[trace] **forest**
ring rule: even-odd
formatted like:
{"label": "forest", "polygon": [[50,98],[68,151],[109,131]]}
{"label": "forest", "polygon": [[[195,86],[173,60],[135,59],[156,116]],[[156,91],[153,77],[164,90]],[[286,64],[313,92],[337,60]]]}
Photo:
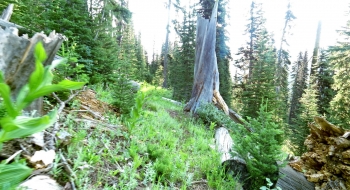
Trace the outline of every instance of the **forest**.
{"label": "forest", "polygon": [[[274,35],[267,28],[262,4],[253,0],[246,18],[245,45],[237,49],[230,49],[228,42],[242,36],[230,36],[228,29],[230,18],[227,8],[229,0],[203,0],[191,1],[190,5],[183,0],[167,0],[165,10],[173,9],[179,16],[169,20],[160,52],[147,52],[142,43],[142,34],[135,31],[133,23],[133,14],[129,8],[129,0],[0,0],[0,11],[6,10],[10,4],[14,4],[12,16],[7,22],[18,28],[19,36],[27,35],[31,37],[40,32],[48,36],[53,30],[65,37],[55,56],[62,63],[49,66],[44,62],[51,56],[40,43],[32,45],[34,56],[32,63],[34,69],[21,90],[14,91],[5,67],[9,48],[5,45],[8,29],[0,23],[0,189],[35,189],[243,189],[289,189],[279,180],[290,176],[280,170],[290,166],[312,185],[313,189],[350,189],[350,69],[350,19],[337,31],[340,37],[338,42],[326,48],[320,48],[321,20],[314,34],[315,44],[312,52],[302,50],[296,55],[290,55],[289,35],[298,16],[293,14],[293,4],[286,4],[281,39],[274,39]],[[199,18],[215,20],[214,55],[218,73],[217,87],[209,102],[199,102],[197,108],[187,109],[194,97],[197,75],[198,29]],[[219,128],[226,128],[233,141],[228,160],[223,161],[216,137]],[[33,101],[41,101],[40,111],[27,113],[26,109]],[[41,130],[43,144],[39,145],[31,138]],[[36,178],[44,183],[36,187],[29,187],[29,181]],[[32,161],[39,150],[44,152],[39,161]],[[242,166],[235,160],[236,156],[243,160],[243,169],[237,169]],[[169,38],[170,29],[175,31],[175,39]],[[300,189],[293,184],[289,184],[290,189]],[[222,101],[215,95],[217,89]],[[235,113],[235,119],[231,118],[230,113]],[[217,104],[223,104],[230,112]],[[46,163],[45,157],[53,158]],[[217,14],[212,14],[217,7]]]}

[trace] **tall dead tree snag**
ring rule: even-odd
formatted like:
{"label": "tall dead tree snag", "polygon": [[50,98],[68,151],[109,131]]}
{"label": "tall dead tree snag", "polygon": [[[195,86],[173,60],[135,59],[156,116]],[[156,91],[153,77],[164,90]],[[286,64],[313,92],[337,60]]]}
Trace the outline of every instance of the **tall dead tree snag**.
{"label": "tall dead tree snag", "polygon": [[[218,0],[214,6],[210,20],[202,18],[199,14],[197,20],[197,29],[196,40],[197,42],[196,47],[195,62],[194,77],[194,81],[191,98],[183,110],[187,111],[195,112],[199,107],[201,103],[209,103],[213,101],[214,96],[214,92],[218,92],[219,92],[219,75],[217,66],[217,62],[215,50],[216,36],[216,27]],[[224,110],[228,110],[226,103]],[[218,94],[221,97],[219,93]]]}
{"label": "tall dead tree snag", "polygon": [[190,111],[195,113],[202,103],[214,103],[218,108],[222,109],[225,113],[231,117],[231,119],[238,123],[242,123],[240,116],[228,107],[219,92],[219,74],[218,70],[216,54],[215,50],[216,38],[217,13],[218,5],[218,1],[216,1],[210,19],[205,19],[199,15],[197,17],[196,42],[195,62],[194,75],[194,81],[191,98],[184,108],[185,111]]}

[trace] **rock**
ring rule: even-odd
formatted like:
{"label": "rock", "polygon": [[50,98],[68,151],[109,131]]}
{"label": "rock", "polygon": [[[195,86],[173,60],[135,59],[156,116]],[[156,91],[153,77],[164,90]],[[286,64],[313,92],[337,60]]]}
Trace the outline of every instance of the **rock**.
{"label": "rock", "polygon": [[132,91],[136,93],[136,92],[140,90],[141,86],[138,82],[131,80],[128,82],[132,87]]}
{"label": "rock", "polygon": [[22,183],[17,189],[18,190],[22,189],[31,190],[63,190],[63,188],[54,180],[48,176],[46,175],[38,175]]}

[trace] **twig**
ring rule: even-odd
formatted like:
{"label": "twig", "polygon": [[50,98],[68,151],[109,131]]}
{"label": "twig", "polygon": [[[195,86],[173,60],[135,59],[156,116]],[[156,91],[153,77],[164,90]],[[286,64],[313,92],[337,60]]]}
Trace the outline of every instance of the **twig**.
{"label": "twig", "polygon": [[28,152],[26,148],[21,144],[23,143],[19,143],[19,144],[21,148],[24,152],[25,153],[28,155],[31,155],[30,152]]}
{"label": "twig", "polygon": [[80,106],[85,109],[87,109],[85,110],[91,113],[91,114],[95,116],[95,118],[103,120],[106,119],[102,117],[104,116],[102,116],[98,113],[93,111],[88,107],[83,105]]}
{"label": "twig", "polygon": [[[122,173],[123,170],[119,164],[116,160],[116,159],[112,159],[114,160],[117,166],[118,170],[120,170]],[[110,148],[106,145],[108,144],[103,143],[106,149],[110,150]],[[110,155],[112,158],[115,156],[110,152],[112,151],[107,151]]]}
{"label": "twig", "polygon": [[207,185],[208,181],[204,180],[200,180],[202,181],[195,181],[191,183],[191,185],[203,183],[206,183]]}
{"label": "twig", "polygon": [[7,159],[6,158],[5,164],[9,163],[9,162],[22,152],[22,150],[20,150],[18,151],[11,156]]}
{"label": "twig", "polygon": [[67,161],[63,155],[61,150],[59,150],[59,154],[61,159],[61,161],[65,170],[69,175],[69,176],[73,176],[74,177],[69,177],[69,178],[71,185],[72,190],[76,190],[75,183],[74,184],[74,179],[76,179],[76,176],[74,172],[71,168]]}
{"label": "twig", "polygon": [[[51,133],[51,137],[46,144],[47,144],[47,149],[50,150],[55,150],[55,138],[58,131],[59,131],[60,125],[58,121],[59,120],[58,118],[54,125]],[[85,90],[86,87],[82,88],[84,89],[78,91],[75,93],[70,95],[67,100],[63,101],[54,93],[52,93],[53,95],[60,104],[60,105],[57,111],[57,115],[60,115],[64,108],[67,102],[68,103],[70,101],[77,95],[81,92]],[[73,92],[72,90],[71,93]]]}
{"label": "twig", "polygon": [[110,124],[95,120],[81,119],[73,119],[73,121],[78,122],[84,122],[88,123],[88,122],[93,124],[100,125],[110,128],[114,129],[117,128],[121,127],[121,126]]}
{"label": "twig", "polygon": [[76,190],[75,184],[73,180],[71,179],[70,178],[71,188],[72,190]]}
{"label": "twig", "polygon": [[63,155],[61,150],[59,150],[59,153],[61,160],[62,163],[66,172],[71,176],[73,176],[74,179],[76,179],[76,176],[74,172],[71,168],[69,164],[68,165],[67,161]]}

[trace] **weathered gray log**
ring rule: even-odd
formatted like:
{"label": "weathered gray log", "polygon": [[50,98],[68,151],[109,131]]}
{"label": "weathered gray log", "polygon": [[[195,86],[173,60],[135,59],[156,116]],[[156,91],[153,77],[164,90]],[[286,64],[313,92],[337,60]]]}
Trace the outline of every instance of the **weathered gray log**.
{"label": "weathered gray log", "polygon": [[[11,96],[14,100],[20,90],[28,81],[30,74],[34,71],[35,67],[34,49],[36,44],[39,42],[42,42],[46,52],[47,58],[44,63],[45,66],[51,64],[54,58],[56,53],[60,47],[65,37],[60,34],[56,34],[54,30],[48,37],[44,34],[40,33],[36,33],[30,40],[25,36],[19,37],[16,33],[16,28],[7,28],[4,30],[0,28],[0,70],[4,73],[5,81],[11,88]],[[36,110],[41,114],[41,101],[39,100],[30,106],[27,111]]]}
{"label": "weathered gray log", "polygon": [[10,4],[3,12],[1,17],[0,20],[0,26],[1,26],[0,28],[12,27],[20,29],[24,29],[25,28],[21,26],[13,23],[9,22],[12,14],[13,12],[14,5],[12,4]]}
{"label": "weathered gray log", "polygon": [[313,190],[315,189],[315,185],[307,180],[303,174],[294,170],[288,165],[284,167],[279,169],[279,173],[281,177],[278,179],[277,184],[276,186],[280,187],[284,190]]}
{"label": "weathered gray log", "polygon": [[234,143],[227,129],[223,127],[221,127],[216,130],[215,137],[216,148],[221,155],[221,163],[225,168],[228,173],[233,176],[237,176],[238,175],[240,183],[245,184],[249,179],[250,175],[247,169],[245,160],[240,157],[238,153],[233,150],[233,147]]}

